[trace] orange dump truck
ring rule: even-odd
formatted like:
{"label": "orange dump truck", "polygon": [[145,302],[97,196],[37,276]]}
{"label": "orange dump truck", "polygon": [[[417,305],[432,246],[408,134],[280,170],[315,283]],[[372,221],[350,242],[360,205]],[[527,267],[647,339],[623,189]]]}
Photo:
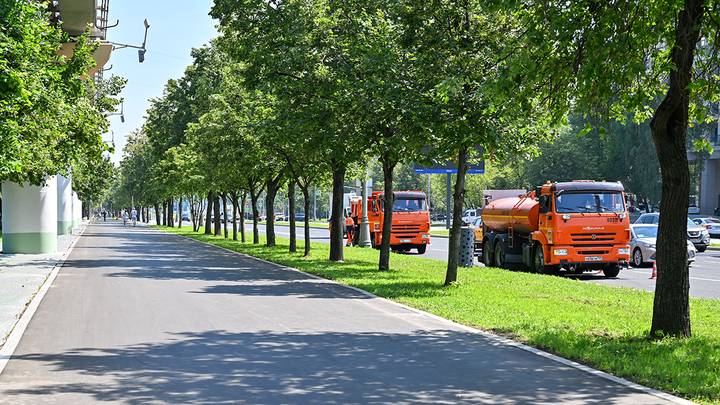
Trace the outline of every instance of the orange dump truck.
{"label": "orange dump truck", "polygon": [[[390,242],[391,249],[398,251],[408,251],[416,248],[419,254],[424,254],[430,241],[430,218],[426,194],[421,191],[396,191],[394,195],[393,211]],[[368,218],[370,226],[370,235],[372,246],[378,248],[382,242],[382,226],[384,218],[384,192],[374,192],[368,198],[367,204],[368,208]],[[355,235],[359,235],[359,226],[362,216],[362,202],[360,197],[350,198],[350,214],[356,226]]]}
{"label": "orange dump truck", "polygon": [[630,259],[630,224],[625,202],[624,187],[618,182],[571,181],[573,182],[547,183],[527,195],[491,201],[483,210],[483,235],[481,258],[486,265],[508,268],[514,266],[522,266],[539,273],[555,273],[562,269],[570,273],[581,273],[587,270],[602,270],[607,277],[615,277]]}

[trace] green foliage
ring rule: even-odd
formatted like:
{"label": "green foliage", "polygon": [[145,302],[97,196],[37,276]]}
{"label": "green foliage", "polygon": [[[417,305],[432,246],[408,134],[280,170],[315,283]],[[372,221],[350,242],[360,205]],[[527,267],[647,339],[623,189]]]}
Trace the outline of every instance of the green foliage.
{"label": "green foliage", "polygon": [[115,81],[111,88],[96,89],[85,73],[95,64],[92,55],[95,46],[86,35],[77,38],[72,56],[67,59],[59,55],[60,46],[70,40],[58,28],[51,26],[42,3],[13,0],[0,4],[0,36],[0,179],[20,182],[41,183],[48,174],[67,173],[71,166],[86,157],[96,159],[105,148],[101,138],[108,125],[105,113],[112,110],[118,101],[114,98],[122,87],[122,81]]}

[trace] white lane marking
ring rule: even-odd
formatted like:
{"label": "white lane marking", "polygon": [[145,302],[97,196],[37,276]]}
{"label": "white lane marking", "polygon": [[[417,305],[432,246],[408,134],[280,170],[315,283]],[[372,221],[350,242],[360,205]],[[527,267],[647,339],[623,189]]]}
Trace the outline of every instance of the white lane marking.
{"label": "white lane marking", "polygon": [[695,280],[707,281],[716,282],[720,282],[720,280],[716,279],[711,279],[695,277],[689,277],[690,279]]}

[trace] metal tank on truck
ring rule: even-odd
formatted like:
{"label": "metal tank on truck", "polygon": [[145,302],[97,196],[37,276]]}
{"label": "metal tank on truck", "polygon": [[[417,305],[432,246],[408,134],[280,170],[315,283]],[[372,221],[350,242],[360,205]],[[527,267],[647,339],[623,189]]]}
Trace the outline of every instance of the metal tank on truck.
{"label": "metal tank on truck", "polygon": [[624,187],[618,182],[572,181],[573,182],[546,183],[532,192],[522,196],[498,199],[489,203],[483,210],[483,236],[481,258],[486,265],[507,268],[518,266],[527,268],[534,272],[552,274],[562,270],[568,273],[580,273],[590,270],[602,270],[607,277],[616,277],[622,267],[627,266],[630,256],[630,225],[625,200]]}

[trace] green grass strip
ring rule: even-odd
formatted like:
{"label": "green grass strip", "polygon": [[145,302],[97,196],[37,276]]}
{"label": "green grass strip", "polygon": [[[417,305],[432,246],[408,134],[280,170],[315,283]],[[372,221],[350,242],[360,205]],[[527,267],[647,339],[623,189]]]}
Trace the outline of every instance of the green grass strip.
{"label": "green grass strip", "polygon": [[487,268],[459,269],[459,284],[452,287],[441,287],[445,274],[445,262],[394,253],[391,258],[392,271],[382,272],[377,270],[378,250],[346,247],[344,264],[327,261],[329,245],[320,243],[312,243],[312,257],[306,258],[287,252],[287,239],[277,238],[278,246],[271,248],[193,233],[190,229],[162,228],[164,230],[295,268],[365,290],[377,295],[471,326],[494,332],[650,387],[663,390],[701,403],[720,404],[720,300],[691,298],[692,339],[647,340],[652,312],[653,294],[640,290],[605,286],[570,279]]}

